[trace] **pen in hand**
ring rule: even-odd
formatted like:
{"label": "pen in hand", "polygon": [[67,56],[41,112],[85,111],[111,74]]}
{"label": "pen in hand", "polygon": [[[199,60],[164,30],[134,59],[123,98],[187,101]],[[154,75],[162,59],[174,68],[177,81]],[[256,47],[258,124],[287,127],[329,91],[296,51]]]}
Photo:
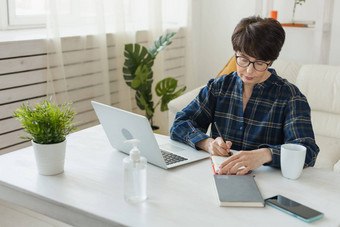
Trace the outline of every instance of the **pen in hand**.
{"label": "pen in hand", "polygon": [[[219,135],[219,138],[220,136],[223,140],[223,138],[222,134],[216,122],[214,122],[214,125]],[[232,152],[228,152],[228,154],[230,157],[233,153]]]}

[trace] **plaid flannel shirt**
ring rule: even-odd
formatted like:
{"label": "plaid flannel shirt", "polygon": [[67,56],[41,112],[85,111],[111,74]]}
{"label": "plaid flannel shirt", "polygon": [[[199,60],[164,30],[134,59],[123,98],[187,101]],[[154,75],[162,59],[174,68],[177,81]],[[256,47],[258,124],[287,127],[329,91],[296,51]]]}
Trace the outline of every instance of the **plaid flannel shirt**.
{"label": "plaid flannel shirt", "polygon": [[[310,108],[306,98],[299,90],[296,86],[283,79],[277,75],[274,69],[269,69],[271,76],[265,81],[254,86],[252,94],[248,102],[244,112],[243,113],[242,88],[242,81],[236,72],[213,79],[209,80],[208,84],[203,88],[195,99],[185,108],[181,111],[177,113],[174,123],[170,131],[170,135],[172,139],[182,142],[194,147],[197,142],[209,137],[206,133],[208,127],[211,123],[216,122],[220,129],[224,140],[232,141],[232,149],[237,150],[252,150],[262,148],[271,148],[273,161],[265,164],[275,167],[280,167],[280,150],[281,144],[290,143],[294,143],[304,145],[307,149],[305,163],[305,167],[314,166],[319,149],[315,142],[311,121]],[[212,124],[210,137],[215,138],[219,136],[217,131]]]}

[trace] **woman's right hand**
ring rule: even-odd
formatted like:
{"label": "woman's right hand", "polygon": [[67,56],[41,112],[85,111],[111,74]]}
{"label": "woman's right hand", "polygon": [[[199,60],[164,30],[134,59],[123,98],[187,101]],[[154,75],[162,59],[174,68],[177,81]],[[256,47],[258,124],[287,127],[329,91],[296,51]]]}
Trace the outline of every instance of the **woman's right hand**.
{"label": "woman's right hand", "polygon": [[225,142],[222,137],[217,137],[216,139],[210,138],[205,139],[197,143],[196,142],[196,146],[208,152],[212,155],[221,156],[230,156],[230,154],[233,154],[230,151],[232,144],[232,142],[228,141]]}

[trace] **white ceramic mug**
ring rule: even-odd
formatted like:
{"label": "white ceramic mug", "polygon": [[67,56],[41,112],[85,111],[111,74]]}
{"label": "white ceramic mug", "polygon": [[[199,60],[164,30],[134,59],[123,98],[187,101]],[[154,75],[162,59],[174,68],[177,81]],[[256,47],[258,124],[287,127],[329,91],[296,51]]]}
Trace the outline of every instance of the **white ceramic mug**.
{"label": "white ceramic mug", "polygon": [[304,165],[306,154],[306,147],[303,146],[298,144],[283,144],[281,147],[281,156],[280,160],[281,164],[281,169],[282,175],[286,178],[294,180],[298,178],[301,174]]}

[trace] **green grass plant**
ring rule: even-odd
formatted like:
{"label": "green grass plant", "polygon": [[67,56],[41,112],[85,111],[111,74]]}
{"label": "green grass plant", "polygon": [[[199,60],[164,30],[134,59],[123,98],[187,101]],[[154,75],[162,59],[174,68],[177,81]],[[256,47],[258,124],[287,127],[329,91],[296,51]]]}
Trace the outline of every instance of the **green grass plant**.
{"label": "green grass plant", "polygon": [[42,102],[31,105],[22,104],[14,113],[14,118],[20,121],[23,128],[30,136],[22,137],[20,138],[32,140],[36,143],[41,144],[51,144],[63,142],[66,138],[67,135],[76,130],[76,126],[72,122],[76,113],[70,109],[70,103],[65,103],[59,106],[54,103],[50,101],[45,100]]}

